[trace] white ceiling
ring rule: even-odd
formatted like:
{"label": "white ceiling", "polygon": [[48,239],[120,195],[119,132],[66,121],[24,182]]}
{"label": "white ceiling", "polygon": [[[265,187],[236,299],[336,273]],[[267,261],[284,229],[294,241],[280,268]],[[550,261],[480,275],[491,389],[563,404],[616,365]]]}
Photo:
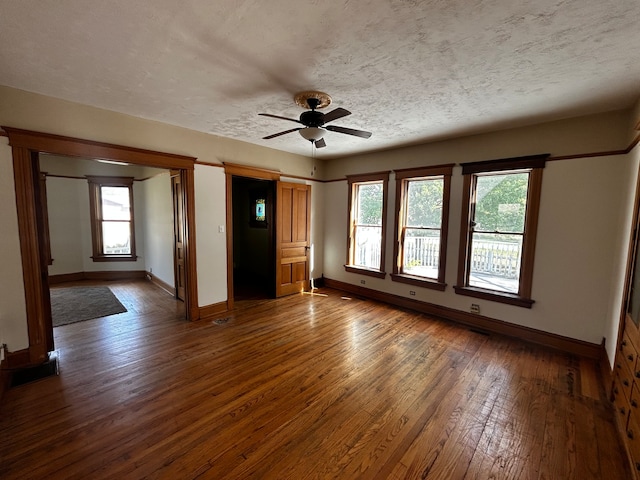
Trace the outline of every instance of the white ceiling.
{"label": "white ceiling", "polygon": [[0,84],[308,156],[311,146],[296,132],[266,141],[263,136],[296,127],[292,122],[257,116],[261,112],[297,118],[303,110],[293,103],[293,93],[314,88],[331,94],[334,103],[324,111],[340,106],[354,113],[333,123],[374,132],[369,140],[328,131],[325,137],[327,147],[318,151],[318,157],[327,158],[568,117],[630,107],[640,96],[640,0],[268,0],[92,0],[0,0]]}

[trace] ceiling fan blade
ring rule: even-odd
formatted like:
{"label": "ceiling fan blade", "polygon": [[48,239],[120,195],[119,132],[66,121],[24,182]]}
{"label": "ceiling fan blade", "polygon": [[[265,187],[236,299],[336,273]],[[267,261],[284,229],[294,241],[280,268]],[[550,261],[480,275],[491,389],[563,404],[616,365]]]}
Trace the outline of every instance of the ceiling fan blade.
{"label": "ceiling fan blade", "polygon": [[367,138],[371,137],[372,133],[370,132],[359,130],[343,127],[330,125],[323,127],[328,130],[360,137],[363,138]]}
{"label": "ceiling fan blade", "polygon": [[300,130],[301,130],[302,127],[298,128],[296,128],[284,131],[278,133],[263,137],[263,139],[270,139],[283,135]]}
{"label": "ceiling fan blade", "polygon": [[322,138],[316,141],[315,142],[315,147],[317,148],[321,148],[326,147],[326,144],[324,138]]}
{"label": "ceiling fan blade", "polygon": [[258,115],[263,116],[280,119],[291,121],[298,123],[302,123],[297,119],[295,119],[281,116],[263,113],[259,113]]}
{"label": "ceiling fan blade", "polygon": [[330,112],[326,113],[323,118],[324,119],[324,123],[327,123],[340,118],[350,115],[352,113],[347,110],[343,108],[336,108]]}

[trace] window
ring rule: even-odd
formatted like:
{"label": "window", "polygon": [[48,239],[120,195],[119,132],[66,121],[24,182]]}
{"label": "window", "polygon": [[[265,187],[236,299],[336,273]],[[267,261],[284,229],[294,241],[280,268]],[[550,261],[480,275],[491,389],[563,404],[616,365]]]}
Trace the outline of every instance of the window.
{"label": "window", "polygon": [[446,258],[450,183],[453,164],[416,169],[396,170],[396,217],[394,255],[395,260],[392,280],[440,290],[444,290],[446,286],[444,282]]}
{"label": "window", "polygon": [[547,154],[526,157],[463,164],[464,191],[458,278],[458,284],[455,288],[456,293],[482,298],[529,308],[534,302],[531,297],[534,256],[542,174]]}
{"label": "window", "polygon": [[90,207],[93,253],[93,261],[133,261],[137,260],[135,249],[133,207],[133,178],[127,177],[100,177],[88,176],[90,197]]}
{"label": "window", "polygon": [[384,249],[386,206],[386,194],[389,172],[384,172],[375,174],[347,176],[350,191],[349,204],[348,259],[345,267],[347,271],[384,278],[385,274],[384,269],[385,254]]}

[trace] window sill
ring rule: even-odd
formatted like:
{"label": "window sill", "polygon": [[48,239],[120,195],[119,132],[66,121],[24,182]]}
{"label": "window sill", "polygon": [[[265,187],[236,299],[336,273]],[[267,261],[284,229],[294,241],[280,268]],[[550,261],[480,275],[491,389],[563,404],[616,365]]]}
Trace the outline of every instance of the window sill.
{"label": "window sill", "polygon": [[366,268],[349,265],[344,265],[346,271],[351,273],[355,273],[363,275],[370,276],[383,279],[386,277],[386,273],[378,270],[374,270]]}
{"label": "window sill", "polygon": [[396,282],[403,283],[420,287],[442,291],[446,290],[446,283],[441,283],[434,279],[428,279],[423,277],[415,276],[404,274],[391,274],[391,279]]}
{"label": "window sill", "polygon": [[94,262],[126,262],[130,261],[133,262],[137,261],[138,256],[117,256],[93,256],[91,257]]}
{"label": "window sill", "polygon": [[496,302],[503,303],[530,309],[535,301],[527,298],[521,297],[517,295],[503,292],[497,292],[474,287],[464,287],[454,286],[455,293],[461,295],[474,297]]}

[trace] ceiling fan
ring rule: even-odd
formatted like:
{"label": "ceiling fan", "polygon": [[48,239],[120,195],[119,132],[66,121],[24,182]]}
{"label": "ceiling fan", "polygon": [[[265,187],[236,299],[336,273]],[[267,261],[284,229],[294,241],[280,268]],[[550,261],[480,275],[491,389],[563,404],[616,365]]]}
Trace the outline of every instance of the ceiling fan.
{"label": "ceiling fan", "polygon": [[316,148],[321,148],[326,146],[323,136],[328,131],[346,134],[368,139],[372,134],[371,132],[333,125],[325,125],[328,123],[351,114],[352,113],[343,108],[337,108],[325,114],[316,110],[325,107],[331,103],[331,97],[326,93],[315,91],[305,91],[299,93],[294,96],[294,100],[296,104],[304,108],[310,108],[310,110],[303,112],[298,119],[263,113],[258,115],[274,118],[286,120],[298,123],[304,126],[284,131],[264,137],[262,139],[270,139],[293,132],[298,131],[302,137],[314,144]]}

